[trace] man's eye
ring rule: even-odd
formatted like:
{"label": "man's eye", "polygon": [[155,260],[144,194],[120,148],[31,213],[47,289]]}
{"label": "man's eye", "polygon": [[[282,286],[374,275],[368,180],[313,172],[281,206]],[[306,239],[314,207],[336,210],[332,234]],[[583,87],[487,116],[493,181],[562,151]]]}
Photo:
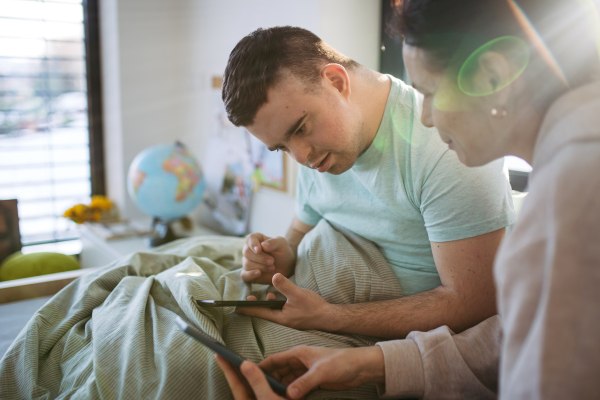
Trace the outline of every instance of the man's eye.
{"label": "man's eye", "polygon": [[300,135],[304,133],[305,131],[305,127],[304,125],[302,126],[296,131],[296,135]]}

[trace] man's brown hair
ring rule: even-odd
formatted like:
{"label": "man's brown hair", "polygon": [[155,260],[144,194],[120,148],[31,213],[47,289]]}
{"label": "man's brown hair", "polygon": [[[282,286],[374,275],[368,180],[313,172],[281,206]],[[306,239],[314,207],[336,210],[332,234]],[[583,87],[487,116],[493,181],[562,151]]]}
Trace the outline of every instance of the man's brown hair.
{"label": "man's brown hair", "polygon": [[323,66],[329,63],[337,63],[349,69],[356,68],[359,64],[340,53],[326,44],[317,36],[308,30],[296,27],[285,26],[265,29],[259,28],[242,39],[232,51],[224,74],[222,96],[229,119],[235,126],[247,126],[252,124],[258,110],[267,100],[267,90],[275,86],[288,71],[299,78],[309,86],[320,83],[320,71]]}

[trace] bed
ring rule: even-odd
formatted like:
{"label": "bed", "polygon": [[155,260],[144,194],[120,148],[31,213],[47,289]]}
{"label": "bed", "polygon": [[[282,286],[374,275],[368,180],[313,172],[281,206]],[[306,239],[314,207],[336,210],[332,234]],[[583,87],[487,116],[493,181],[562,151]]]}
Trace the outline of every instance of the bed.
{"label": "bed", "polygon": [[[235,351],[256,362],[271,354],[302,344],[335,347],[371,346],[379,339],[360,335],[342,335],[316,331],[299,331],[264,320],[236,314],[233,309],[202,309],[196,306],[195,299],[240,300],[252,293],[264,298],[266,287],[244,284],[240,277],[243,239],[206,236],[182,240],[163,246],[151,253],[135,253],[77,279],[46,301],[27,323],[0,362],[0,399],[71,397],[76,398],[231,398],[230,390],[210,351],[180,332],[173,322],[178,316],[223,342]],[[351,233],[336,229],[323,220],[305,238],[300,246],[295,281],[299,286],[313,290],[332,303],[348,303],[383,300],[402,296],[402,291],[386,261],[373,244]],[[337,392],[316,390],[308,398],[378,399],[375,385],[365,385],[355,389]],[[19,303],[24,311],[30,312],[45,300]]]}
{"label": "bed", "polygon": [[43,297],[20,301],[4,304],[0,304],[0,325],[3,329],[0,329],[0,358],[4,355],[14,340],[25,326],[29,320],[35,313],[40,308],[52,297],[50,296]]}

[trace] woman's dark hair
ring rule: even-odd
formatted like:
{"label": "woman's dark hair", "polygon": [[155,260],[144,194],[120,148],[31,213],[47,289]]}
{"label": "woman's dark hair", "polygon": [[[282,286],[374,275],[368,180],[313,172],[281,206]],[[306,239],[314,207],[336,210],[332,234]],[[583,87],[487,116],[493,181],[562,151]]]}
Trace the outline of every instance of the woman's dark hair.
{"label": "woman's dark hair", "polygon": [[[406,43],[426,50],[434,68],[444,69],[455,64],[460,66],[476,49],[494,39],[504,36],[516,36],[531,44],[530,37],[523,26],[523,19],[519,20],[515,11],[523,16],[527,22],[540,36],[556,59],[572,87],[578,86],[589,81],[591,73],[597,71],[600,64],[600,57],[592,34],[586,38],[574,33],[586,19],[586,11],[582,1],[566,0],[391,0],[395,11],[387,26],[388,33],[402,35]],[[550,72],[550,67],[541,63],[535,63],[536,68],[540,66]]]}

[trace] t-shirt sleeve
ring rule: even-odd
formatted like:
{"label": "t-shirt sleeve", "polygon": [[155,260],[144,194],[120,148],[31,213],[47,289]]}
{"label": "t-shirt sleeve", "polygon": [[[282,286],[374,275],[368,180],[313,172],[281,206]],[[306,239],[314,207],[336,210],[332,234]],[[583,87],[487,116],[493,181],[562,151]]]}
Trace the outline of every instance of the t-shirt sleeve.
{"label": "t-shirt sleeve", "polygon": [[310,195],[310,191],[314,189],[314,181],[310,175],[310,171],[305,167],[301,166],[299,169],[296,194],[297,194],[296,207],[296,216],[304,223],[315,227],[322,217],[318,212],[313,209],[309,202]]}
{"label": "t-shirt sleeve", "polygon": [[430,241],[435,242],[442,242],[458,240],[477,236],[497,230],[513,224],[516,219],[512,200],[511,189],[507,176],[503,171],[504,160],[500,159],[479,167],[467,167],[460,162],[455,152],[446,149],[430,171],[423,176],[420,197],[420,208]]}

